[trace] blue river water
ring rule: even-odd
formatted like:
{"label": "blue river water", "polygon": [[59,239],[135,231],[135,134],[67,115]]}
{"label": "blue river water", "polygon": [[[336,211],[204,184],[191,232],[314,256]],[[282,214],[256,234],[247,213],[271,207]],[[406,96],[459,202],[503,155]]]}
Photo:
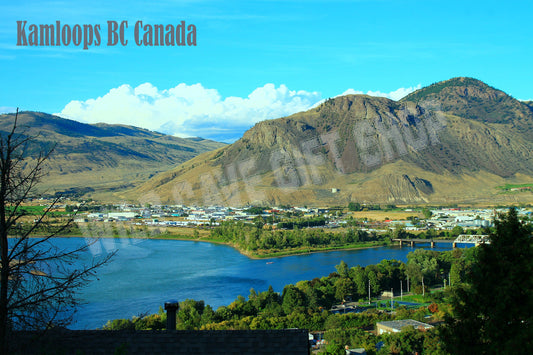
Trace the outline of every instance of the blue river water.
{"label": "blue river water", "polygon": [[[407,254],[414,249],[410,247],[385,247],[355,250],[314,253],[303,255],[258,260],[248,258],[229,246],[200,242],[171,240],[102,238],[96,242],[78,261],[85,264],[93,258],[98,258],[113,250],[118,250],[113,260],[98,271],[97,278],[77,293],[84,303],[80,306],[71,329],[92,329],[102,327],[109,319],[128,318],[145,313],[154,313],[169,299],[183,300],[188,299],[203,300],[215,309],[223,305],[227,305],[234,301],[238,295],[248,296],[251,287],[258,291],[265,291],[271,284],[276,292],[281,292],[285,285],[329,275],[343,259],[349,266],[375,264],[386,258],[407,261]],[[53,243],[64,248],[69,248],[87,241],[83,238],[55,238]],[[449,250],[450,245],[436,245],[435,250]]]}

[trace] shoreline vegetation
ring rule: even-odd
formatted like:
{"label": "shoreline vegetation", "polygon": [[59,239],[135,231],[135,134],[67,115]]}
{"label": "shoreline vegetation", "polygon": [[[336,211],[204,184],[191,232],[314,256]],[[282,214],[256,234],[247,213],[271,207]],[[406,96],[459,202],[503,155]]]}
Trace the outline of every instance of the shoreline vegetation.
{"label": "shoreline vegetation", "polygon": [[[155,225],[118,221],[111,222],[99,221],[72,222],[68,230],[61,233],[58,237],[101,238],[124,238],[178,240],[213,243],[225,245],[252,259],[265,259],[324,252],[373,248],[395,245],[392,239],[454,239],[459,234],[464,233],[462,228],[450,231],[431,230],[410,232],[399,226],[390,227],[386,230],[367,229],[366,224],[376,220],[387,220],[391,217],[408,219],[415,223],[421,220],[423,212],[411,211],[362,211],[352,215],[343,226],[329,227],[325,216],[316,216],[308,218],[300,218],[289,215],[284,217],[276,216],[265,218],[257,217],[250,221],[226,221],[211,225],[212,221],[208,225],[195,227]],[[33,231],[33,237],[49,234],[49,228]],[[51,227],[67,216],[57,215],[47,227]],[[29,215],[38,212],[31,209]],[[31,228],[29,224],[21,228]]]}
{"label": "shoreline vegetation", "polygon": [[[355,348],[365,348],[368,354],[378,354],[376,345],[385,343],[391,350],[400,343],[419,352],[445,354],[438,327],[451,312],[449,297],[452,291],[450,279],[458,286],[462,283],[470,264],[475,256],[474,248],[440,252],[432,250],[417,249],[409,254],[407,262],[395,260],[382,260],[378,263],[365,266],[351,266],[341,261],[329,275],[286,285],[281,292],[275,292],[271,285],[266,291],[249,290],[249,295],[239,295],[229,304],[215,308],[201,300],[189,299],[181,300],[176,315],[176,328],[182,330],[233,330],[280,329],[295,328],[308,329],[320,341],[322,352],[330,354],[344,354],[346,345]],[[161,330],[166,328],[166,314],[161,307],[158,313],[129,318],[109,320],[100,330]],[[376,330],[378,322],[407,319],[431,324],[435,327],[423,332],[411,328],[400,334],[381,334]],[[382,293],[393,289],[395,293],[387,294]]]}
{"label": "shoreline vegetation", "polygon": [[[261,292],[250,289],[248,297],[240,295],[231,303],[214,309],[202,300],[187,299],[180,301],[176,319],[176,328],[182,330],[214,330],[303,328],[322,335],[327,353],[336,354],[344,353],[344,346],[364,347],[368,354],[385,353],[376,349],[379,342],[390,353],[395,353],[398,345],[421,352],[446,354],[444,347],[449,337],[447,325],[457,327],[455,319],[461,319],[461,314],[454,313],[458,306],[456,295],[469,290],[472,272],[483,255],[493,247],[492,243],[481,247],[440,251],[418,248],[407,254],[407,262],[383,259],[379,263],[363,266],[349,266],[342,260],[328,276],[300,281],[285,286],[280,294],[271,287]],[[151,226],[140,224],[79,222],[72,224],[70,229],[59,237],[180,240],[228,245],[251,259],[266,259],[301,254],[380,247],[394,244],[393,239],[420,239],[449,240],[465,232],[459,225],[448,231],[441,231],[430,228],[413,234],[399,226],[386,230],[361,228],[348,222],[346,226],[328,227],[323,218],[278,222],[277,229],[259,219],[252,222],[223,222],[218,225],[190,228]],[[130,319],[112,319],[102,326],[101,330],[161,330],[166,328],[166,315],[161,307],[158,313],[135,316]],[[516,210],[510,210],[509,215],[515,223],[503,228],[503,222],[496,221],[496,226],[475,231],[489,234],[493,237],[504,235],[512,246],[517,224],[529,239],[531,235],[531,226],[518,221]],[[376,326],[378,322],[405,319],[432,323],[434,327],[424,332],[410,328],[397,334],[381,334]],[[406,300],[403,300],[403,287],[407,285]],[[47,230],[42,229],[35,233],[36,237]],[[530,239],[520,241],[521,245],[527,245]],[[441,327],[442,322],[449,324]]]}
{"label": "shoreline vegetation", "polygon": [[254,253],[244,250],[239,249],[237,246],[223,241],[210,239],[196,239],[187,237],[175,236],[147,238],[150,239],[157,239],[191,241],[200,242],[205,242],[224,245],[234,248],[242,254],[252,259],[264,259],[284,257],[299,255],[303,255],[315,253],[335,251],[350,250],[365,249],[376,248],[390,245],[390,243],[384,242],[359,243],[357,244],[336,246],[328,247],[300,248],[285,250],[262,250],[258,253]]}
{"label": "shoreline vegetation", "polygon": [[[142,237],[138,236],[112,235],[106,235],[98,236],[98,238],[117,239],[134,239],[165,240],[204,242],[229,246],[233,248],[243,255],[256,260],[302,255],[325,252],[364,249],[376,248],[394,245],[389,241],[364,242],[346,245],[323,247],[297,248],[286,250],[262,250],[257,253],[250,252],[242,249],[230,242],[214,239],[202,237],[198,237],[183,235],[169,233],[156,236],[150,236]],[[57,238],[95,238],[95,237],[83,235],[83,233],[73,233],[54,236]],[[36,234],[30,238],[38,238],[43,236]]]}

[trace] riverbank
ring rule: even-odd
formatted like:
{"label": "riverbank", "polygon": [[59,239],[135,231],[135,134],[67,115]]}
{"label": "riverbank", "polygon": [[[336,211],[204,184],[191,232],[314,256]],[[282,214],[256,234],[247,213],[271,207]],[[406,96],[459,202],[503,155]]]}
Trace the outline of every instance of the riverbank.
{"label": "riverbank", "polygon": [[[288,284],[296,285],[299,281],[325,277],[336,271],[336,267],[342,260],[350,266],[364,266],[380,263],[382,259],[406,262],[408,254],[415,249],[408,247],[382,247],[320,252],[269,259],[253,259],[244,255],[235,249],[219,243],[199,242],[189,239],[181,241],[162,238],[153,238],[141,240],[127,240],[117,238],[97,241],[95,247],[83,254],[75,263],[84,264],[114,248],[120,249],[111,263],[98,273],[98,279],[88,285],[78,296],[89,304],[80,308],[76,317],[76,329],[101,327],[109,320],[123,318],[129,319],[140,314],[155,314],[167,299],[177,299],[181,303],[188,299],[202,300],[215,310],[222,306],[228,306],[240,296],[247,297],[253,288],[257,293],[267,291],[272,285],[273,291],[281,293]],[[86,241],[84,239],[68,238],[59,238],[52,243],[61,248],[70,248]]]}
{"label": "riverbank", "polygon": [[169,238],[152,238],[155,239],[159,239],[180,240],[191,241],[206,242],[230,246],[249,258],[257,260],[264,259],[285,257],[310,254],[334,251],[342,251],[366,249],[383,247],[384,246],[390,246],[390,242],[374,242],[336,246],[317,248],[319,247],[311,248],[299,248],[284,250],[261,250],[258,252],[253,252],[239,249],[238,247],[229,243],[217,240],[209,239],[196,239],[175,237],[173,236]]}
{"label": "riverbank", "polygon": [[252,254],[251,258],[256,259],[262,259],[273,258],[286,257],[300,255],[304,255],[318,253],[337,251],[341,251],[358,250],[366,249],[377,248],[385,246],[390,246],[390,243],[384,242],[373,242],[369,243],[355,244],[328,247],[318,248],[300,248],[292,250],[274,251],[267,252],[264,254]]}
{"label": "riverbank", "polygon": [[[199,234],[190,233],[185,234],[169,233],[163,233],[159,235],[150,235],[146,232],[146,236],[139,236],[138,234],[128,235],[106,235],[98,236],[98,238],[129,239],[178,240],[210,243],[229,246],[248,258],[256,260],[274,258],[302,255],[317,253],[336,251],[344,251],[377,248],[385,246],[391,246],[390,240],[384,241],[367,242],[323,247],[306,247],[281,250],[277,249],[273,250],[267,250],[263,249],[256,251],[243,250],[234,244],[225,241],[212,238],[209,237],[209,231],[202,229],[191,229]],[[59,235],[56,238],[95,238],[92,236],[88,236],[81,233],[77,234]],[[43,235],[32,235],[31,238],[37,238],[44,237]]]}

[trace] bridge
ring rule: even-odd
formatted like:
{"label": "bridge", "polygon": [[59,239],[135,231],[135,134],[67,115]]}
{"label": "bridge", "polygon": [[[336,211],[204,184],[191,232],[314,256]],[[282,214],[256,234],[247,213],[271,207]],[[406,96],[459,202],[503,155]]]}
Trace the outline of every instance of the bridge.
{"label": "bridge", "polygon": [[433,249],[436,243],[451,243],[453,248],[456,248],[458,243],[465,244],[473,244],[477,246],[481,244],[490,244],[489,237],[488,235],[470,235],[460,234],[455,240],[425,239],[401,239],[397,238],[391,240],[394,242],[399,242],[400,248],[404,244],[408,244],[413,247],[418,243],[429,243]]}
{"label": "bridge", "polygon": [[456,238],[455,243],[471,243],[476,245],[474,246],[477,246],[481,244],[490,244],[490,242],[489,235],[469,235],[461,234]]}

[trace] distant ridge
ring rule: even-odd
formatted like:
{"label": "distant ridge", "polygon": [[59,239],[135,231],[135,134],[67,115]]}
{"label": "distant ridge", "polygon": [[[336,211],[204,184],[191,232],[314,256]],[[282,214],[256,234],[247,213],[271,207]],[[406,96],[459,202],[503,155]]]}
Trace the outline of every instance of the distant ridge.
{"label": "distant ridge", "polygon": [[530,106],[476,79],[459,77],[437,83],[416,91],[399,101],[365,95],[349,95],[330,99],[313,109],[278,119],[259,122],[234,143],[218,150],[204,154],[156,176],[143,185],[128,192],[124,197],[135,198],[150,193],[158,196],[164,201],[176,203],[221,204],[238,205],[257,204],[274,205],[279,204],[302,205],[345,204],[349,202],[393,204],[434,203],[504,203],[533,202],[532,194],[506,194],[496,187],[509,183],[533,183],[533,113]]}
{"label": "distant ridge", "polygon": [[[127,125],[87,124],[40,112],[25,111],[19,113],[19,131],[35,137],[35,144],[30,152],[30,159],[41,150],[46,150],[56,146],[44,169],[49,173],[39,186],[47,193],[66,192],[72,194],[88,194],[92,196],[113,198],[110,193],[133,187],[159,172],[165,171],[204,152],[224,146],[225,144],[199,138],[179,138]],[[10,129],[13,122],[14,114],[0,115],[0,131],[4,132]]]}

